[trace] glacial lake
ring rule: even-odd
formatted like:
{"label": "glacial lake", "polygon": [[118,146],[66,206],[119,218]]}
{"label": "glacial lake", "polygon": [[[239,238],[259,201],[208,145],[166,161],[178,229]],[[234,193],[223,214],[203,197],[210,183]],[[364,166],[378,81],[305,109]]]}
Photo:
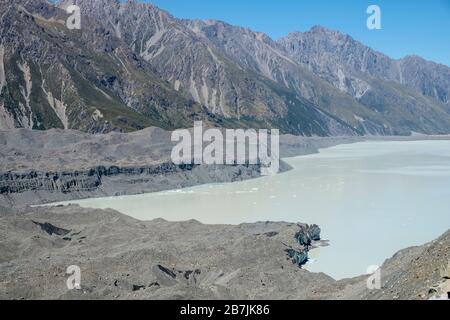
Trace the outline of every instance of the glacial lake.
{"label": "glacial lake", "polygon": [[177,221],[193,219],[209,224],[239,224],[245,222],[268,221],[279,221],[313,223],[320,225],[323,239],[330,240],[330,246],[311,251],[312,261],[305,267],[312,272],[323,272],[337,279],[365,274],[369,266],[380,265],[400,249],[425,243],[438,237],[450,228],[450,141],[410,141],[404,142],[364,142],[323,149],[317,154],[285,159],[295,170],[278,175],[228,184],[212,184],[171,191],[140,195],[71,201],[84,207],[103,208],[112,208],[138,219],[149,220],[161,217],[170,221]]}

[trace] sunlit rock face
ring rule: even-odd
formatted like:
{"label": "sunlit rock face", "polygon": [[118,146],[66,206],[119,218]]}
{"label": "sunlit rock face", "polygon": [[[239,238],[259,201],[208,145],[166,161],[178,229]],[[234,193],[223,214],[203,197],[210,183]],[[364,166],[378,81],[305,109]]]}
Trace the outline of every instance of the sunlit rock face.
{"label": "sunlit rock face", "polygon": [[413,132],[432,134],[450,132],[449,104],[450,68],[415,57],[394,60],[357,42],[347,35],[317,26],[304,33],[293,33],[277,41],[262,33],[212,20],[181,20],[154,6],[136,1],[122,2],[114,0],[77,0],[81,13],[81,30],[67,29],[67,0],[55,5],[45,1],[7,1],[1,2],[0,87],[0,129],[21,128],[46,129],[50,128],[73,129],[97,133],[116,131],[135,131],[152,125],[168,129],[191,126],[195,120],[202,120],[212,126],[266,128],[278,128],[284,133],[313,136],[362,135],[407,135]]}

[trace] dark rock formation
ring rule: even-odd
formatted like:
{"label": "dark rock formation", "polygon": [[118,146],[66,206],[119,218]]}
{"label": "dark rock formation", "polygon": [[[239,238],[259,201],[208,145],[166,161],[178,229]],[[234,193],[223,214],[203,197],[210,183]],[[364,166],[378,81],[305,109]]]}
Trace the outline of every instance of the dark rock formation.
{"label": "dark rock formation", "polygon": [[184,274],[185,279],[188,280],[190,279],[191,275],[199,275],[201,274],[201,270],[197,269],[193,271],[191,270],[185,271]]}
{"label": "dark rock formation", "polygon": [[296,233],[295,237],[299,243],[300,245],[310,247],[313,241],[318,241],[322,238],[320,238],[321,230],[319,226],[315,224],[314,225],[310,225],[306,224],[307,225],[299,225],[300,227],[300,231]]}
{"label": "dark rock formation", "polygon": [[178,282],[176,273],[168,268],[161,265],[155,265],[152,269],[152,273],[156,278],[158,283],[164,286],[173,286],[177,284]]}
{"label": "dark rock formation", "polygon": [[44,231],[48,234],[51,235],[55,234],[59,236],[64,236],[68,234],[72,230],[68,230],[61,228],[57,227],[51,224],[46,222],[44,223],[42,223],[35,221],[32,220],[33,223],[37,225]]}
{"label": "dark rock formation", "polygon": [[311,225],[305,224],[299,224],[300,231],[296,232],[295,237],[296,241],[300,244],[301,248],[297,249],[290,248],[285,250],[288,256],[292,261],[295,264],[299,267],[301,267],[307,263],[309,258],[308,255],[310,248],[314,241],[318,241],[321,239],[320,236],[321,230],[319,226],[315,224]]}
{"label": "dark rock formation", "polygon": [[133,285],[132,287],[132,291],[139,291],[146,288],[144,285]]}
{"label": "dark rock formation", "polygon": [[127,168],[115,166],[106,167],[100,166],[85,171],[43,172],[34,171],[27,173],[18,173],[8,172],[0,175],[0,194],[4,194],[21,193],[27,191],[53,191],[67,193],[77,191],[94,191],[102,185],[102,178],[120,175],[132,176],[145,175],[162,175],[170,173],[192,170],[196,166],[192,165],[175,165],[172,163],[165,163],[146,167],[131,167]]}
{"label": "dark rock formation", "polygon": [[161,265],[157,265],[157,268],[164,273],[170,277],[174,279],[176,278],[176,273],[175,273],[167,268]]}
{"label": "dark rock formation", "polygon": [[308,250],[306,249],[303,250],[305,251],[299,251],[292,249],[287,249],[286,251],[289,257],[290,258],[291,258],[293,263],[300,267],[300,268],[307,263],[309,259],[308,256]]}

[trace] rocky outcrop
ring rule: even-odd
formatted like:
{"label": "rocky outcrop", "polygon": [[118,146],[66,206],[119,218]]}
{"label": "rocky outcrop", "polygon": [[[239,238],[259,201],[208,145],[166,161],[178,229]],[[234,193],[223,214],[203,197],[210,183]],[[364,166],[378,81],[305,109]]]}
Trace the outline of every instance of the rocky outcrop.
{"label": "rocky outcrop", "polygon": [[71,230],[67,230],[62,228],[57,227],[47,222],[42,223],[40,222],[34,221],[32,220],[33,223],[37,225],[45,232],[50,235],[50,236],[54,234],[60,236],[64,236],[71,232]]}
{"label": "rocky outcrop", "polygon": [[289,248],[285,250],[288,256],[292,261],[295,264],[300,268],[307,263],[309,259],[308,254],[310,249],[314,244],[314,242],[321,240],[320,233],[321,235],[321,230],[319,226],[315,224],[311,225],[305,224],[299,224],[300,231],[296,232],[294,237],[296,241],[301,247],[298,249]]}
{"label": "rocky outcrop", "polygon": [[300,251],[292,249],[287,249],[286,251],[289,258],[291,258],[293,263],[300,267],[300,268],[307,263],[309,259],[308,254],[308,250],[304,249]]}
{"label": "rocky outcrop", "polygon": [[[260,165],[212,166],[184,165],[175,165],[171,163],[144,167],[128,168],[100,166],[87,171],[44,172],[32,172],[24,174],[16,173],[8,173],[0,175],[0,203],[9,206],[17,206],[34,205],[51,202],[97,197],[127,195],[181,188],[212,182],[233,182],[260,176]],[[281,170],[287,170],[288,166],[284,163]]]}
{"label": "rocky outcrop", "polygon": [[6,195],[16,193],[21,193],[27,191],[45,191],[67,193],[81,191],[94,191],[102,186],[102,182],[105,177],[111,177],[119,175],[129,176],[140,175],[148,176],[157,175],[166,175],[172,173],[183,171],[191,171],[195,165],[181,165],[177,166],[172,163],[166,163],[159,165],[151,166],[143,168],[125,168],[114,166],[109,167],[99,166],[87,171],[59,172],[31,172],[23,174],[17,173],[7,173],[0,175],[0,194]]}
{"label": "rocky outcrop", "polygon": [[306,247],[310,247],[314,241],[318,241],[322,239],[320,238],[321,230],[319,226],[314,224],[315,225],[311,225],[305,224],[307,225],[300,225],[300,231],[296,233],[295,237],[299,244]]}

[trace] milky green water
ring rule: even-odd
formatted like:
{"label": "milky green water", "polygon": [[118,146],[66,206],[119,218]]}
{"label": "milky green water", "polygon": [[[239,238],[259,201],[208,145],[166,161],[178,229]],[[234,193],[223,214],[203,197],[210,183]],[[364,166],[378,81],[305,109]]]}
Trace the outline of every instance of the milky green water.
{"label": "milky green water", "polygon": [[410,142],[366,142],[339,146],[322,150],[319,154],[285,159],[295,170],[278,175],[229,184],[213,184],[172,191],[141,195],[71,201],[85,207],[112,208],[138,219],[147,220],[161,217],[170,221],[194,219],[210,224],[237,224],[245,222],[274,221],[317,223],[322,229],[322,238],[330,240],[330,246],[312,251],[313,261],[306,266],[309,271],[324,272],[337,279],[364,274],[370,265],[380,265],[400,249],[430,241],[438,237],[450,228],[450,141],[415,141]]}

